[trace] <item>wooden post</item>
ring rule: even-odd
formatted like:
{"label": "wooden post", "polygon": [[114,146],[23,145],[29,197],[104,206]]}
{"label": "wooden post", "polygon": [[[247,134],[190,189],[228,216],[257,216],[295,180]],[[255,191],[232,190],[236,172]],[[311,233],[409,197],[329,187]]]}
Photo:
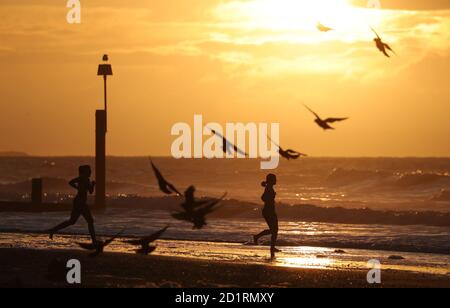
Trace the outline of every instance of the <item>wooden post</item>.
{"label": "wooden post", "polygon": [[96,208],[101,209],[106,209],[106,110],[97,110],[96,113],[96,164],[95,168],[96,178],[95,206]]}
{"label": "wooden post", "polygon": [[42,179],[40,178],[35,178],[33,179],[32,180],[32,187],[31,200],[32,204],[38,205],[42,204],[42,199],[43,195],[42,190],[43,190]]}

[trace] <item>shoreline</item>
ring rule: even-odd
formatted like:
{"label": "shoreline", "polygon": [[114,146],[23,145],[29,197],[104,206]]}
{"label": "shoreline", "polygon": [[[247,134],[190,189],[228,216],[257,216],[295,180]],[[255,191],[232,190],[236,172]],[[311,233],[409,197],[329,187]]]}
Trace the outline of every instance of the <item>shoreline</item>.
{"label": "shoreline", "polygon": [[[410,226],[437,227],[450,228],[450,209],[410,209],[396,210],[356,204],[347,207],[339,205],[314,204],[307,202],[290,202],[283,200],[277,203],[277,211],[280,221],[296,221],[326,223],[357,225]],[[144,196],[134,195],[108,197],[108,210],[131,210],[160,211],[167,212],[179,206],[179,197]],[[31,214],[54,213],[66,213],[71,211],[72,205],[72,198],[67,195],[62,199],[57,201],[50,199],[43,203],[35,204],[29,201],[8,201],[0,200],[0,213],[16,213]],[[225,206],[213,213],[210,217],[221,219],[260,219],[260,204],[254,201],[231,198],[221,201]],[[103,214],[106,209],[100,209],[90,206],[94,214]],[[55,195],[54,191],[48,195]]]}
{"label": "shoreline", "polygon": [[[269,246],[260,245],[256,246],[249,243],[240,243],[201,241],[175,240],[161,239],[156,242],[157,249],[151,256],[156,257],[181,258],[187,262],[194,261],[207,262],[211,261],[225,263],[298,269],[315,269],[329,271],[367,271],[367,264],[369,260],[378,260],[382,265],[382,269],[413,274],[420,274],[430,276],[445,276],[450,280],[450,256],[419,253],[400,253],[389,251],[379,251],[356,249],[343,249],[308,246],[279,247],[281,251],[275,260],[270,260]],[[78,243],[90,243],[90,237],[86,235],[70,235],[58,234],[53,240],[49,240],[48,235],[33,233],[26,234],[10,233],[0,233],[0,249],[28,249],[42,251],[60,251],[81,253],[85,255],[89,253],[79,248]],[[131,237],[119,237],[105,249],[105,253],[115,253],[124,254],[131,257],[136,256],[135,247],[125,242]],[[99,240],[106,237],[98,236]]]}
{"label": "shoreline", "polygon": [[46,279],[50,262],[56,259],[66,263],[69,259],[76,259],[80,261],[82,269],[82,284],[75,287],[89,288],[93,287],[108,288],[112,287],[125,288],[265,288],[308,288],[313,287],[326,288],[330,287],[363,288],[426,288],[430,287],[450,288],[450,279],[446,276],[420,274],[401,271],[388,270],[382,271],[382,283],[378,285],[369,285],[366,280],[367,270],[336,270],[314,269],[283,268],[267,265],[261,265],[200,260],[161,256],[146,256],[117,253],[106,253],[96,258],[89,257],[86,253],[80,251],[47,249],[43,250],[30,249],[2,248],[0,252],[0,287],[18,287],[41,288],[45,287],[58,288],[73,287],[64,281],[50,281]]}
{"label": "shoreline", "polygon": [[[358,244],[353,245],[350,243],[328,242],[322,243],[315,241],[304,241],[300,246],[307,246],[321,248],[346,249],[359,250],[366,250],[373,251],[374,253],[382,251],[389,251],[393,253],[402,253],[425,254],[433,255],[450,256],[450,251],[423,251],[404,248],[403,249],[394,247],[375,247],[369,244],[365,245]],[[222,244],[237,244],[246,245],[247,243],[240,241],[213,239],[209,240],[205,239],[185,238],[177,238],[168,236],[161,238],[166,241],[179,242],[196,242],[201,243],[206,242]],[[16,234],[26,236],[40,235],[46,237],[48,232],[42,231],[31,230],[27,231],[14,229],[0,229],[0,234]],[[298,247],[298,244],[280,239],[277,246],[281,248]],[[87,234],[74,232],[63,232],[58,234],[58,236],[69,237],[82,237],[87,236]],[[125,235],[120,238],[131,239],[135,239],[140,237],[137,235]],[[267,247],[270,246],[270,240],[262,241],[259,246]],[[114,232],[110,232],[109,234],[105,234],[97,233],[97,236],[102,237],[106,237],[114,234]]]}

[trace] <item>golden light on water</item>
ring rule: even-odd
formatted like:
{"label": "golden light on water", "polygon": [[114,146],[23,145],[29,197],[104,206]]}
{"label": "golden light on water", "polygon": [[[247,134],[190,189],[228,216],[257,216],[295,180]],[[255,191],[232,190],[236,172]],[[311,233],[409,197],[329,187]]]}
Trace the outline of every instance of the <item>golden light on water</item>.
{"label": "golden light on water", "polygon": [[276,261],[282,266],[287,267],[297,268],[318,269],[322,269],[330,267],[334,262],[334,260],[330,258],[307,257],[306,257],[288,257],[284,258],[280,258]]}
{"label": "golden light on water", "polygon": [[331,268],[336,262],[336,260],[328,255],[332,250],[326,248],[312,247],[292,247],[290,252],[295,254],[295,256],[286,256],[288,255],[280,256],[276,261],[276,265],[286,267],[299,268],[314,269],[318,269]]}

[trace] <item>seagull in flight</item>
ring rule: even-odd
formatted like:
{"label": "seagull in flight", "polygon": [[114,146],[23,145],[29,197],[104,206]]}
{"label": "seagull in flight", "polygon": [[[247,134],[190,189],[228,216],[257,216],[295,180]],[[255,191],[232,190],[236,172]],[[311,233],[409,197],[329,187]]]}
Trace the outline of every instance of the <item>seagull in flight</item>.
{"label": "seagull in flight", "polygon": [[86,250],[95,251],[94,253],[90,254],[91,257],[95,257],[99,255],[104,252],[104,248],[111,244],[114,241],[121,235],[122,235],[125,230],[125,228],[111,238],[105,241],[97,241],[96,245],[92,243],[88,244],[84,243],[77,243],[80,247]]}
{"label": "seagull in flight", "polygon": [[166,227],[162,229],[147,237],[143,237],[143,238],[137,240],[133,240],[125,241],[127,243],[138,246],[141,246],[141,248],[136,250],[136,253],[141,254],[147,255],[153,252],[156,248],[156,246],[150,246],[150,243],[152,243],[159,239],[167,230],[170,226],[166,226]]}
{"label": "seagull in flight", "polygon": [[375,30],[371,27],[371,30],[376,34],[377,38],[373,39],[376,44],[376,46],[380,52],[382,52],[386,57],[390,58],[390,56],[387,52],[386,49],[390,51],[395,54],[396,54],[394,50],[387,44],[383,42],[381,38]]}
{"label": "seagull in flight", "polygon": [[317,27],[318,30],[322,32],[328,32],[333,30],[335,30],[329,27],[325,26],[319,22],[316,27]]}
{"label": "seagull in flight", "polygon": [[189,186],[186,190],[184,194],[185,200],[181,205],[181,206],[186,212],[190,212],[196,209],[197,208],[202,206],[208,203],[210,201],[197,201],[194,196],[196,189],[194,186]]}
{"label": "seagull in flight", "polygon": [[292,159],[295,160],[303,156],[303,157],[307,157],[309,155],[295,151],[291,149],[285,150],[280,146],[277,144],[268,136],[269,141],[273,143],[277,148],[278,146],[278,151],[280,155],[281,156],[286,159],[288,160]]}
{"label": "seagull in flight", "polygon": [[174,185],[168,182],[163,176],[159,170],[154,164],[152,160],[150,158],[150,162],[153,170],[158,182],[159,187],[161,191],[168,195],[170,195],[173,193],[175,193],[181,196],[181,193],[176,189]]}
{"label": "seagull in flight", "polygon": [[211,201],[204,201],[200,202],[196,201],[194,197],[195,188],[192,186],[186,190],[185,195],[186,200],[181,206],[183,209],[183,211],[172,214],[172,217],[178,220],[185,221],[193,223],[193,229],[201,229],[207,225],[206,216],[211,213],[218,209],[217,205],[226,198],[227,192],[219,199]]}
{"label": "seagull in flight", "polygon": [[339,122],[344,121],[349,119],[347,118],[333,118],[321,119],[320,116],[311,109],[308,106],[304,105],[311,113],[315,115],[316,119],[315,121],[317,125],[318,125],[325,130],[332,130],[336,129],[332,127],[328,124],[336,123],[334,122]]}
{"label": "seagull in flight", "polygon": [[222,148],[224,153],[227,154],[232,154],[237,153],[243,156],[247,157],[249,155],[244,151],[243,151],[240,149],[235,145],[228,141],[226,138],[216,131],[211,129],[212,133],[223,140],[223,144]]}

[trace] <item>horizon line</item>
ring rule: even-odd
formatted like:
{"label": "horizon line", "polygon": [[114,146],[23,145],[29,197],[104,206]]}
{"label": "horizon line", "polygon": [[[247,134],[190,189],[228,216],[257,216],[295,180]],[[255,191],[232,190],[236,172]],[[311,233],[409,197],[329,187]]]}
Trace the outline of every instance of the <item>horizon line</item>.
{"label": "horizon line", "polygon": [[[434,156],[426,155],[420,156],[400,155],[396,156],[390,155],[363,155],[347,156],[337,155],[323,156],[317,155],[319,156],[310,156],[302,158],[302,160],[307,159],[334,158],[349,159],[347,158],[360,159],[381,159],[392,158],[399,159],[397,158],[410,159],[450,159],[450,155],[448,156]],[[95,158],[95,155],[69,154],[54,155],[48,154],[28,154],[24,153],[21,155],[2,155],[1,156],[2,152],[0,152],[0,159],[3,158]],[[121,155],[111,154],[105,156],[108,158],[146,158],[150,157],[155,158],[169,158],[177,160],[203,160],[201,159],[209,160],[213,160],[215,159],[201,158],[186,158],[176,159],[169,155],[145,155],[141,154],[137,155]],[[245,159],[232,158],[232,159],[245,160],[250,160],[263,159],[260,157],[252,159],[247,158]],[[22,154],[21,152],[9,152],[12,153],[18,153]],[[225,160],[231,160],[230,158]]]}

